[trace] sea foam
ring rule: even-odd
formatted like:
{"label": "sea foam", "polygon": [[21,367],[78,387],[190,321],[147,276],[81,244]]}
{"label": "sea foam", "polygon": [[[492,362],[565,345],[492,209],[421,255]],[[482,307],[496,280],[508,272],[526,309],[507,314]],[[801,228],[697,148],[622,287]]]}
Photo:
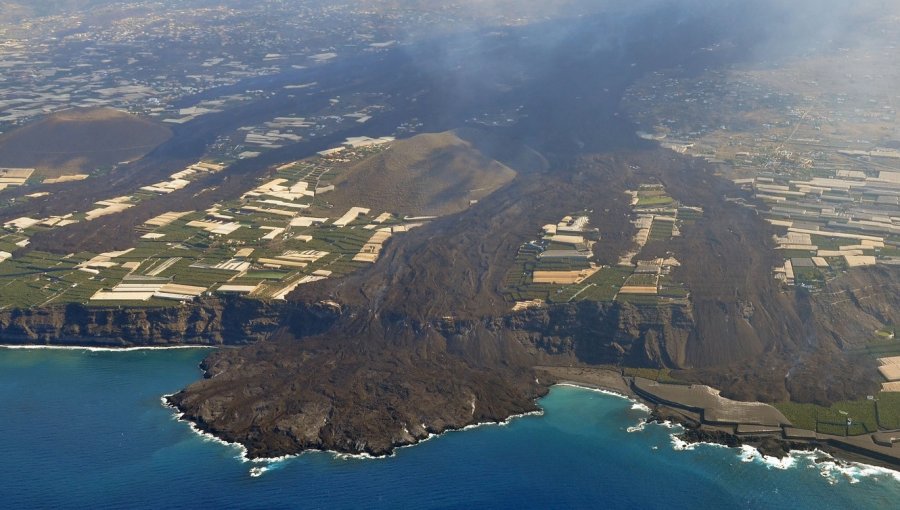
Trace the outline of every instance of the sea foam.
{"label": "sea foam", "polygon": [[[630,401],[634,404],[643,405],[638,401],[621,393],[611,390],[600,388],[580,385],[573,383],[559,383],[555,386],[560,386],[571,387],[594,392],[616,397],[625,399]],[[649,408],[646,409],[649,413]]]}
{"label": "sea foam", "polygon": [[900,472],[892,469],[855,462],[846,462],[836,459],[827,453],[817,449],[810,451],[800,451],[792,452],[789,456],[797,460],[798,468],[801,464],[810,469],[817,469],[822,477],[827,479],[830,484],[836,484],[842,479],[852,484],[858,483],[864,478],[870,478],[876,481],[891,479],[900,483]]}
{"label": "sea foam", "polygon": [[19,350],[53,350],[76,351],[101,352],[127,352],[142,351],[165,350],[196,349],[216,349],[218,346],[200,345],[184,345],[162,346],[145,346],[123,347],[107,347],[85,346],[44,345],[0,345],[0,349]]}
{"label": "sea foam", "polygon": [[[900,472],[892,469],[855,462],[842,461],[825,452],[817,449],[809,451],[797,450],[791,452],[783,458],[764,455],[755,447],[748,445],[742,445],[737,449],[737,457],[741,462],[761,465],[769,469],[784,470],[806,468],[819,470],[820,475],[832,485],[844,480],[852,484],[858,483],[864,478],[870,478],[874,480],[891,479],[900,483]],[[676,432],[670,435],[673,451],[691,451],[702,445],[709,447],[726,448],[730,447],[718,443],[702,442],[691,443],[681,438]]]}
{"label": "sea foam", "polygon": [[740,450],[739,457],[742,462],[749,463],[759,463],[775,469],[785,470],[796,466],[798,460],[792,455],[788,455],[783,458],[779,458],[771,456],[764,455],[757,449],[752,446],[746,445],[741,445]]}
{"label": "sea foam", "polygon": [[169,403],[167,399],[170,395],[164,395],[160,399],[163,406],[174,410],[172,418],[177,421],[186,423],[191,431],[207,442],[213,442],[237,450],[238,454],[234,457],[243,463],[261,464],[250,468],[249,473],[251,477],[259,477],[277,465],[307,453],[326,453],[339,460],[373,460],[390,458],[395,456],[398,450],[415,446],[447,433],[453,432],[464,431],[488,425],[507,426],[512,420],[528,416],[543,416],[543,409],[514,415],[500,422],[485,422],[473,424],[459,429],[450,429],[441,434],[430,433],[424,438],[414,443],[396,447],[391,454],[382,456],[375,456],[364,452],[360,453],[351,453],[328,450],[308,450],[297,454],[269,457],[249,458],[247,448],[239,443],[226,441],[208,432],[201,430],[193,421],[189,420],[173,405]]}
{"label": "sea foam", "polygon": [[160,400],[164,407],[174,410],[172,417],[175,420],[187,424],[190,430],[207,442],[213,442],[234,449],[239,453],[234,457],[244,463],[265,464],[265,466],[254,466],[250,471],[250,475],[254,477],[261,476],[273,464],[280,463],[295,457],[298,455],[286,455],[275,457],[248,458],[248,449],[243,445],[239,443],[226,441],[208,432],[202,430],[192,421],[184,418],[184,413],[179,412],[175,406],[169,403],[167,399],[170,395],[164,395]]}

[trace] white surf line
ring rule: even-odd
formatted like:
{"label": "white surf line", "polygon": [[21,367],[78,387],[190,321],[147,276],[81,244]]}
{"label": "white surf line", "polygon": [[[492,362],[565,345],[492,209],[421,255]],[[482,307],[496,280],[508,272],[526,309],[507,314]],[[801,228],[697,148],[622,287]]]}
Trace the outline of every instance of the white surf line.
{"label": "white surf line", "polygon": [[[556,384],[553,386],[566,386],[599,393],[627,400],[632,402],[631,410],[639,410],[649,415],[651,411],[649,407],[641,401],[637,399],[612,390],[580,385],[576,383],[565,382]],[[642,420],[637,424],[626,428],[626,432],[633,433],[643,431],[646,426],[650,423],[656,423],[667,428],[674,428],[674,425],[668,422],[659,423],[657,422],[649,422],[646,420]]]}
{"label": "white surf line", "polygon": [[[670,434],[670,442],[674,451],[693,451],[698,447],[702,446],[727,449],[736,451],[737,458],[740,462],[758,464],[770,469],[786,470],[794,468],[811,468],[818,469],[821,475],[832,485],[838,483],[840,479],[835,475],[840,475],[852,484],[859,483],[861,478],[871,477],[877,480],[881,477],[888,477],[900,483],[900,472],[892,469],[853,461],[843,461],[826,452],[818,449],[808,450],[792,450],[783,458],[774,457],[765,455],[755,447],[746,444],[736,447],[730,447],[721,443],[701,441],[697,442],[689,442],[679,437],[680,432]],[[681,429],[681,426],[670,422],[654,423],[652,424],[673,429]],[[629,428],[629,432],[643,430],[643,426]],[[823,462],[815,461],[823,458],[828,459]],[[807,461],[801,465],[800,460]]]}
{"label": "white surf line", "polygon": [[[720,443],[700,441],[691,443],[680,438],[678,433],[674,433],[669,436],[674,451],[693,451],[699,446],[703,446],[736,450],[738,459],[742,462],[762,465],[769,469],[787,470],[794,468],[811,468],[818,469],[821,475],[832,485],[839,482],[838,474],[852,484],[859,483],[861,478],[873,478],[877,480],[881,477],[891,478],[900,483],[900,471],[884,467],[871,465],[854,461],[845,461],[819,449],[807,450],[792,450],[783,458],[765,455],[755,447],[750,445],[743,445],[733,448]],[[680,428],[682,426],[669,422],[654,424],[674,428]],[[828,460],[820,462],[816,461],[823,458]],[[801,465],[800,460],[807,461]]]}
{"label": "white surf line", "polygon": [[[772,468],[784,470],[794,467],[800,467],[796,460],[803,459],[808,461],[809,465],[821,469],[822,476],[828,478],[832,472],[836,472],[848,479],[850,483],[859,483],[858,477],[871,477],[884,476],[891,477],[900,483],[900,471],[858,462],[842,461],[829,454],[818,449],[810,450],[793,450],[783,459],[764,455],[755,447],[748,445],[732,448],[738,451],[738,458],[743,462],[749,463],[757,462]],[[719,448],[733,449],[720,443],[708,442],[698,442],[690,443],[678,437],[678,433],[672,433],[670,437],[673,449],[677,451],[691,451],[701,445]],[[618,397],[634,402],[632,409],[637,409],[649,411],[648,407],[641,402],[632,398],[614,391],[568,383],[559,383],[553,386],[566,386],[578,388]],[[649,423],[670,429],[683,428],[670,421]],[[648,423],[646,421],[636,426],[627,428],[628,432],[637,432],[643,430]],[[814,462],[818,458],[828,458],[825,462]],[[837,481],[829,479],[831,484]]]}
{"label": "white surf line", "polygon": [[[828,480],[831,485],[838,482],[836,475],[841,475],[851,484],[859,483],[861,478],[885,476],[900,483],[900,471],[884,467],[876,466],[854,461],[843,461],[826,452],[818,449],[808,450],[793,450],[781,459],[763,454],[757,449],[748,445],[742,445],[739,449],[739,458],[742,462],[762,464],[769,468],[784,470],[805,467],[819,469],[822,476]],[[806,461],[805,465],[799,464],[800,459]],[[817,459],[826,459],[818,463]]]}
{"label": "white surf line", "polygon": [[15,345],[0,345],[0,349],[15,350],[60,350],[79,351],[102,352],[130,352],[148,350],[168,350],[191,349],[216,349],[223,346],[203,345],[183,345],[161,346],[148,346],[114,347],[82,346],[55,345]]}
{"label": "white surf line", "polygon": [[583,385],[571,382],[563,382],[552,385],[555,386],[563,386],[570,387],[601,393],[606,395],[613,396],[627,400],[628,400],[634,403],[643,405],[642,403],[634,398],[615,391],[601,388]]}
{"label": "white surf line", "polygon": [[192,431],[206,441],[218,443],[218,444],[236,449],[241,453],[236,457],[245,463],[271,463],[278,462],[292,458],[297,455],[288,455],[277,457],[251,459],[247,456],[248,452],[247,448],[239,443],[226,441],[213,434],[201,430],[193,421],[186,419],[183,414],[173,405],[168,402],[167,398],[174,394],[168,394],[159,398],[164,407],[174,410],[172,417],[176,421],[187,424]]}
{"label": "white surf line", "polygon": [[[900,471],[858,462],[844,462],[823,451],[816,449],[811,451],[796,451],[789,454],[795,458],[807,460],[808,464],[820,470],[820,474],[832,484],[837,483],[834,473],[842,475],[852,484],[858,483],[861,478],[873,478],[877,480],[882,476],[891,478],[900,483]],[[815,461],[822,458],[828,459],[822,462]]]}
{"label": "white surf line", "polygon": [[440,434],[466,431],[481,427],[490,426],[507,426],[514,420],[530,416],[544,416],[544,409],[539,409],[533,411],[512,415],[504,420],[497,422],[489,421],[477,423],[465,426],[459,429],[449,429]]}
{"label": "white surf line", "polygon": [[[886,468],[855,462],[843,462],[820,450],[805,451],[799,450],[790,452],[784,459],[766,456],[748,444],[735,449],[740,460],[747,463],[759,463],[769,467],[783,470],[802,467],[796,460],[807,460],[807,467],[815,467],[832,484],[839,482],[834,473],[841,475],[851,483],[858,483],[860,478],[886,476],[900,482],[900,472]],[[485,426],[505,426],[516,419],[528,416],[541,416],[545,413],[542,409],[514,415],[500,422],[484,422],[473,424],[457,429],[449,429],[441,433],[432,433],[415,443],[399,446],[389,455],[375,456],[365,453],[348,453],[329,450],[319,450],[311,449],[297,454],[249,459],[247,455],[248,451],[243,445],[224,440],[210,433],[201,430],[166,400],[167,395],[160,398],[163,406],[174,410],[172,417],[177,421],[186,423],[192,431],[204,440],[233,448],[240,453],[237,457],[242,463],[263,464],[252,467],[249,472],[251,477],[258,477],[269,470],[269,465],[284,462],[309,452],[327,453],[340,460],[372,460],[393,458],[400,449],[413,447],[435,438],[454,432],[461,432]],[[583,386],[571,383],[560,383],[553,386],[567,386],[595,392],[628,400],[635,404],[632,409],[643,410],[648,409],[644,404],[632,398],[614,391]],[[730,448],[723,444],[706,442],[689,443],[679,438],[676,432],[669,435],[675,451],[693,451],[697,446],[704,445],[719,448]],[[671,422],[655,423],[651,424],[671,429],[682,428]],[[629,427],[629,432],[643,430],[646,421],[637,427]],[[814,462],[819,458],[828,458],[826,462]]]}
{"label": "white surf line", "polygon": [[276,457],[269,457],[249,458],[247,448],[240,443],[227,441],[201,429],[192,421],[184,417],[184,413],[180,412],[175,406],[169,403],[167,399],[170,395],[164,395],[160,399],[163,406],[174,411],[172,417],[176,421],[187,424],[190,430],[207,442],[214,442],[224,446],[233,448],[240,453],[235,458],[243,463],[264,464],[260,466],[253,466],[248,473],[253,477],[258,477],[268,471],[269,465],[283,462],[305,454],[314,452],[330,454],[333,458],[341,460],[375,460],[392,458],[396,456],[398,450],[417,446],[425,442],[452,432],[461,432],[484,426],[505,426],[516,419],[528,416],[542,416],[544,413],[543,409],[512,415],[499,423],[490,421],[473,424],[457,429],[448,429],[441,433],[430,433],[424,438],[414,443],[398,446],[388,455],[375,456],[367,453],[350,453],[331,450],[309,449],[297,454],[293,454]]}

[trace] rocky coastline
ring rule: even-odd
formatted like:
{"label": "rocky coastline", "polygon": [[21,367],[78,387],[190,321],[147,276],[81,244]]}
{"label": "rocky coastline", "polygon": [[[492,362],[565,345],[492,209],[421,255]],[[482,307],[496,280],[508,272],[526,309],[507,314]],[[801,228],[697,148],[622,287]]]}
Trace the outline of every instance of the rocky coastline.
{"label": "rocky coastline", "polygon": [[[397,330],[392,336],[380,331],[377,337],[394,336],[397,357],[385,368],[367,352],[335,351],[322,333],[356,314],[334,302],[300,303],[268,303],[238,298],[206,299],[165,309],[64,307],[0,313],[0,341],[5,344],[100,347],[233,346],[246,348],[215,352],[201,363],[206,378],[184,391],[166,397],[166,401],[199,431],[247,448],[248,459],[273,458],[313,449],[376,457],[391,455],[396,448],[414,445],[434,435],[487,423],[502,423],[515,416],[539,411],[536,401],[555,384],[566,383],[609,391],[646,403],[651,409],[650,420],[683,425],[685,442],[711,442],[731,447],[752,446],[766,456],[782,458],[794,451],[821,450],[842,459],[899,469],[900,459],[889,453],[868,450],[831,437],[789,438],[773,434],[748,435],[704,422],[699,413],[652,401],[634,390],[633,381],[615,370],[600,369],[585,362],[614,366],[636,360],[650,366],[671,363],[673,356],[663,359],[649,357],[664,350],[668,337],[686,337],[692,324],[660,319],[660,329],[644,328],[644,333],[626,328],[633,310],[595,303],[581,303],[526,310],[500,318],[477,321],[442,320],[413,326],[416,331]],[[313,388],[316,376],[330,381],[325,391],[305,392],[299,389],[304,377],[288,377],[302,408],[288,410],[288,419],[251,429],[233,425],[265,419],[271,413],[282,414],[282,395],[271,391],[263,371],[275,367],[285,374],[300,372],[304,357],[309,364],[331,369],[310,371],[306,388]],[[230,379],[227,385],[241,387],[240,394],[220,394],[216,384],[244,371],[246,385]],[[264,394],[271,394],[242,419],[233,413],[248,406],[235,397],[256,401]],[[420,343],[420,348],[435,350],[423,360],[407,354],[411,342]],[[358,401],[368,402],[367,407],[388,406],[388,418],[376,412],[358,413]],[[448,381],[460,378],[467,383],[438,388],[428,382],[441,374]],[[415,364],[413,383],[393,381],[390,375],[407,374]],[[585,342],[587,335],[614,339],[599,345]],[[495,345],[488,349],[470,340],[492,338]],[[299,354],[283,357],[285,343],[291,343]],[[647,348],[648,336],[663,346],[663,350]],[[259,366],[266,353],[277,358]],[[363,338],[370,330],[370,325],[357,332]]]}
{"label": "rocky coastline", "polygon": [[608,369],[587,367],[537,367],[539,371],[558,377],[555,384],[566,384],[600,390],[620,395],[647,406],[651,413],[645,422],[678,425],[684,430],[677,436],[688,444],[709,443],[722,445],[730,448],[751,447],[763,456],[782,460],[797,452],[810,452],[817,451],[823,453],[815,462],[832,461],[843,463],[855,462],[900,471],[900,452],[865,442],[871,438],[865,435],[856,440],[825,435],[798,429],[787,428],[788,433],[742,434],[735,433],[735,428],[704,422],[703,415],[675,406],[664,405],[634,389],[634,378],[623,376],[620,372]]}

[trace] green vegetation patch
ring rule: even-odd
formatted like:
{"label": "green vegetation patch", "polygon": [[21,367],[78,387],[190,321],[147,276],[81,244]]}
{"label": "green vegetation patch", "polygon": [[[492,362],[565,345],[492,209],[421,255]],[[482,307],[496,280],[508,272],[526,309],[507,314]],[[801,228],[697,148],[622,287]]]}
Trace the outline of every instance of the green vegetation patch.
{"label": "green vegetation patch", "polygon": [[675,201],[671,197],[665,196],[643,196],[639,195],[638,202],[636,205],[638,207],[650,207],[672,205]]}
{"label": "green vegetation patch", "polygon": [[794,268],[795,278],[796,283],[818,288],[824,287],[826,278],[826,275],[820,270],[816,268]]}
{"label": "green vegetation patch", "polygon": [[660,305],[660,301],[658,296],[654,295],[626,294],[618,294],[616,301],[623,303],[627,303],[639,307],[656,307]]}
{"label": "green vegetation patch", "polygon": [[891,327],[886,327],[881,329],[880,329],[875,332],[876,336],[881,338],[890,340],[895,337],[895,328]]}
{"label": "green vegetation patch", "polygon": [[[814,431],[825,434],[844,436],[848,435],[852,436],[875,432],[879,429],[879,420],[876,410],[876,401],[864,399],[860,400],[838,402],[829,407],[812,404],[803,404],[790,402],[774,404],[776,408],[784,414],[792,423],[796,427]],[[848,427],[848,418],[851,422]]]}
{"label": "green vegetation patch", "polygon": [[895,430],[900,429],[900,393],[896,392],[882,392],[877,396],[876,403],[876,410],[878,423],[882,429]]}
{"label": "green vegetation patch", "polygon": [[555,302],[586,301],[608,302],[612,301],[630,273],[630,268],[604,267],[587,279],[579,284],[565,286],[550,296],[550,300]]}
{"label": "green vegetation patch", "polygon": [[586,259],[568,258],[561,259],[539,259],[535,261],[531,270],[546,271],[576,271],[590,268],[590,264]]}
{"label": "green vegetation patch", "polygon": [[671,276],[665,275],[660,277],[658,285],[658,294],[660,297],[671,298],[687,298],[691,292],[680,282],[676,281]]}
{"label": "green vegetation patch", "polygon": [[655,287],[658,282],[658,276],[654,274],[632,274],[628,279],[626,283],[627,286],[640,287]]}
{"label": "green vegetation patch", "polygon": [[825,236],[811,235],[812,244],[819,247],[819,249],[826,250],[839,250],[841,247],[855,245],[859,244],[859,241],[851,239],[834,238]]}
{"label": "green vegetation patch", "polygon": [[702,217],[702,212],[687,208],[680,208],[678,211],[678,220],[686,222],[692,222],[697,220]]}
{"label": "green vegetation patch", "polygon": [[358,253],[362,247],[373,235],[372,231],[361,229],[339,229],[322,230],[318,238],[330,244],[330,251],[352,256]]}
{"label": "green vegetation patch", "polygon": [[900,356],[900,339],[880,336],[876,334],[874,339],[861,347],[851,349],[850,352],[860,353],[875,358]]}
{"label": "green vegetation patch", "polygon": [[667,221],[654,221],[652,224],[649,236],[649,241],[664,241],[671,238],[674,230],[674,223]]}
{"label": "green vegetation patch", "polygon": [[671,374],[671,370],[665,368],[661,369],[625,367],[622,370],[624,376],[629,377],[638,377],[655,381],[666,384],[690,385],[691,383],[676,379]]}

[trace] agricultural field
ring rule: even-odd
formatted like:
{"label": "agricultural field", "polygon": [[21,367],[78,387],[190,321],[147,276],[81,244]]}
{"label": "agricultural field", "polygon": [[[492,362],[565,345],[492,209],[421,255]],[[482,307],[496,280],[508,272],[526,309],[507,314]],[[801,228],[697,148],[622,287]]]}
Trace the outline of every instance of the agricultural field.
{"label": "agricultural field", "polygon": [[[13,255],[0,257],[0,309],[25,308],[73,303],[97,306],[168,306],[216,292],[237,293],[260,299],[283,299],[291,290],[304,283],[346,275],[374,261],[378,253],[366,256],[364,261],[354,261],[377,232],[382,232],[380,239],[409,228],[404,222],[388,212],[359,210],[338,225],[333,223],[346,212],[330,205],[328,198],[332,181],[359,161],[389,148],[387,140],[355,140],[353,145],[328,154],[282,165],[260,180],[238,200],[219,203],[205,211],[173,211],[154,218],[137,228],[140,239],[129,251],[59,255],[27,250],[28,238],[36,232],[59,227],[52,222],[7,225],[0,232],[0,251]],[[156,187],[181,186],[195,174],[222,169],[218,163],[202,162]],[[160,191],[142,190],[108,207],[125,208],[158,195]],[[85,221],[84,212],[71,215],[71,221]]]}
{"label": "agricultural field", "polygon": [[[706,159],[741,189],[728,194],[738,203],[752,208],[771,224],[775,233],[773,245],[781,260],[773,268],[773,275],[787,290],[795,285],[815,292],[825,287],[827,282],[856,267],[900,264],[900,231],[895,220],[900,214],[900,152],[884,134],[894,129],[897,117],[890,78],[881,75],[880,87],[871,85],[862,93],[848,98],[842,86],[797,78],[810,63],[798,67],[789,65],[777,68],[737,68],[726,71],[709,71],[701,77],[686,77],[677,72],[655,74],[635,83],[622,103],[641,128],[638,135],[673,151]],[[820,57],[812,66],[835,69],[855,60],[849,53]],[[635,194],[635,206],[663,206],[665,197],[643,188]],[[666,235],[654,223],[649,239],[656,240]]]}
{"label": "agricultural field", "polygon": [[838,402],[829,407],[812,404],[803,404],[789,402],[774,404],[792,423],[796,427],[832,435],[846,436],[860,435],[887,429],[897,429],[900,425],[900,394],[883,392],[875,396],[872,400],[866,399]]}
{"label": "agricultural field", "polygon": [[638,229],[634,240],[635,250],[622,255],[616,266],[598,266],[593,251],[594,244],[603,243],[595,229],[588,227],[591,220],[588,213],[575,213],[565,217],[558,223],[543,226],[541,237],[523,244],[520,248],[504,282],[504,294],[517,308],[538,303],[563,303],[575,301],[625,302],[640,306],[666,306],[686,304],[690,293],[671,273],[681,264],[673,257],[641,260],[640,254],[647,243],[666,243],[680,234],[680,229],[702,217],[702,209],[683,206],[666,194],[665,188],[658,184],[647,184],[634,191],[630,191],[633,222]]}
{"label": "agricultural field", "polygon": [[638,377],[655,381],[665,384],[689,385],[692,384],[672,377],[670,369],[637,368],[627,367],[622,370],[624,376],[629,377]]}

